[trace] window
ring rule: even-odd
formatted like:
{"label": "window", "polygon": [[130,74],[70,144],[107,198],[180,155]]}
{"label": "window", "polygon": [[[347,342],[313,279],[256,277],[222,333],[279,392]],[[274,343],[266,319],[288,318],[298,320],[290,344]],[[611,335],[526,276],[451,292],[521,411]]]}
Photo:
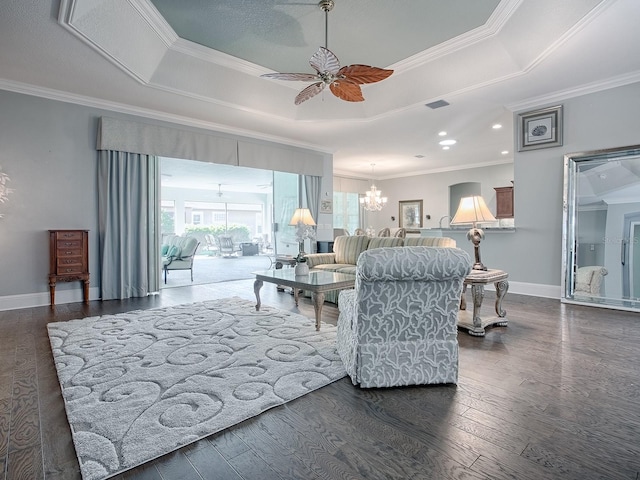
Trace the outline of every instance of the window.
{"label": "window", "polygon": [[358,196],[358,193],[338,192],[334,192],[333,198],[334,200],[334,209],[333,220],[334,228],[344,228],[352,235],[356,229],[360,227],[360,215],[359,217],[360,208]]}

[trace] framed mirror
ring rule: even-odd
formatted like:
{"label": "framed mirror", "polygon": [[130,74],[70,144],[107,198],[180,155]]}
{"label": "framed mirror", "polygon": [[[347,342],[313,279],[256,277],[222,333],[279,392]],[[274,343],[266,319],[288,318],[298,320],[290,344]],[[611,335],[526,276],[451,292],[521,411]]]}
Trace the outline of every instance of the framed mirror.
{"label": "framed mirror", "polygon": [[569,154],[564,157],[564,179],[563,248],[562,301],[618,309],[640,311],[640,145],[613,149]]}

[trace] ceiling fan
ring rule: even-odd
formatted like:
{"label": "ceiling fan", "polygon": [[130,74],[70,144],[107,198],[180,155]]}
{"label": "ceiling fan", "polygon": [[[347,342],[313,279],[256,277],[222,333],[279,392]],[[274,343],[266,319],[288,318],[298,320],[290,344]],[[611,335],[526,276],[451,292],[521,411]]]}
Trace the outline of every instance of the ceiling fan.
{"label": "ceiling fan", "polygon": [[325,13],[325,47],[321,46],[308,62],[316,70],[317,74],[297,73],[280,73],[264,74],[260,77],[272,78],[280,80],[307,81],[318,81],[302,90],[296,97],[294,103],[298,105],[320,93],[328,86],[333,94],[344,101],[359,102],[364,100],[360,85],[378,82],[387,78],[392,74],[393,70],[357,64],[341,67],[337,56],[327,48],[328,40],[328,12],[334,8],[334,0],[321,0],[318,5]]}

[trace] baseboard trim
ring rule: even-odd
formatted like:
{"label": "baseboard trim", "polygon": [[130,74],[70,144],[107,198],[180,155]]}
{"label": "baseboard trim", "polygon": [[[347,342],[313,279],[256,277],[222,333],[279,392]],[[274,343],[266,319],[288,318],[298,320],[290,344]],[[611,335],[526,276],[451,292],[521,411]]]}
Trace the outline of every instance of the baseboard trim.
{"label": "baseboard trim", "polygon": [[[522,282],[517,282],[509,281],[509,286],[508,293],[556,299],[561,299],[561,287],[552,285],[537,284]],[[495,291],[494,284],[487,284],[485,288],[489,291]]]}
{"label": "baseboard trim", "polygon": [[[0,311],[14,310],[33,307],[46,306],[50,304],[50,300],[49,291],[45,292],[26,294],[3,296],[0,297]],[[56,289],[56,305],[72,303],[78,303],[83,301],[82,289],[66,290]],[[100,300],[100,293],[98,287],[89,288],[89,300]]]}
{"label": "baseboard trim", "polygon": [[[49,305],[49,292],[34,293],[18,295],[0,296],[0,311],[14,310]],[[560,299],[561,287],[559,286],[527,283],[523,282],[514,282],[510,281],[508,293],[518,294],[546,298]],[[71,290],[56,290],[56,304],[78,303],[83,301],[81,290],[77,289]],[[89,294],[90,300],[100,300],[100,293],[98,287],[91,287]],[[489,291],[495,291],[493,284],[488,284],[485,288]]]}

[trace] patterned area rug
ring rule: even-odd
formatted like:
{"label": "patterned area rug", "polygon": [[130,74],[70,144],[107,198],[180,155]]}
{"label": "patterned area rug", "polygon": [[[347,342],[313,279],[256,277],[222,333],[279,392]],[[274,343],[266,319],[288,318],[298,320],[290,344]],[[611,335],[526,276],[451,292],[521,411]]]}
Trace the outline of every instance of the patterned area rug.
{"label": "patterned area rug", "polygon": [[158,457],[328,384],[345,376],[345,370],[335,350],[335,327],[323,324],[321,332],[315,332],[314,321],[301,315],[264,306],[256,313],[253,301],[231,298],[198,303],[48,324],[50,341],[83,479],[104,479]]}

